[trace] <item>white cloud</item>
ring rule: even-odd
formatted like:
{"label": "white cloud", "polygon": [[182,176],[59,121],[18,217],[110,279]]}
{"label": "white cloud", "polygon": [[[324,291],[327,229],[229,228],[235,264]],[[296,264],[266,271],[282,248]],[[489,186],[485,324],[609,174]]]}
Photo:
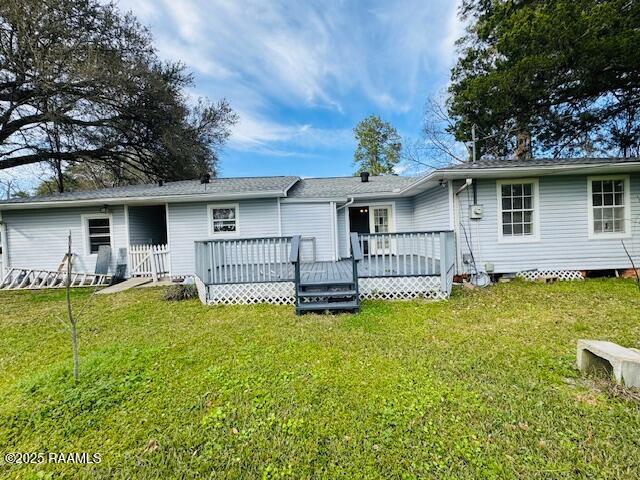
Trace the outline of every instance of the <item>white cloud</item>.
{"label": "white cloud", "polygon": [[455,43],[464,33],[464,23],[459,18],[457,14],[459,0],[455,2],[456,8],[452,11],[446,24],[446,32],[442,39],[440,46],[440,50],[445,58],[449,59],[450,64],[453,64],[456,57],[456,47]]}
{"label": "white cloud", "polygon": [[392,3],[381,0],[366,3],[329,0],[319,3],[279,0],[269,2],[224,0],[120,0],[121,8],[133,10],[143,23],[149,24],[161,55],[184,63],[200,75],[198,88],[207,91],[212,98],[226,97],[241,114],[242,122],[236,129],[232,142],[234,146],[264,145],[270,142],[304,138],[321,142],[333,133],[309,126],[306,133],[302,133],[302,126],[293,124],[281,125],[271,120],[274,106],[290,110],[328,109],[338,114],[362,107],[353,105],[354,98],[363,98],[380,113],[405,113],[424,101],[426,75],[447,70],[452,63],[454,42],[461,29],[456,17],[458,1],[426,3],[422,0],[400,0]]}
{"label": "white cloud", "polygon": [[239,150],[256,150],[263,151],[269,148],[269,145],[286,144],[305,149],[311,149],[319,147],[337,147],[351,144],[353,140],[352,131],[348,129],[331,129],[315,128],[308,124],[294,125],[285,125],[262,118],[256,117],[246,113],[240,112],[240,120],[234,131],[230,141],[231,146]]}

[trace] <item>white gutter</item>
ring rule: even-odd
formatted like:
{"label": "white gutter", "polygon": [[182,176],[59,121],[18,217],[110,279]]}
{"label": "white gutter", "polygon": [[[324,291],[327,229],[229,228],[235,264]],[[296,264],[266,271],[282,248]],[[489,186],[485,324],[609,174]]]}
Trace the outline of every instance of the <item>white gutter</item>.
{"label": "white gutter", "polygon": [[470,177],[477,178],[494,178],[500,175],[539,175],[545,173],[559,175],[577,172],[595,170],[601,169],[614,172],[619,171],[636,171],[640,170],[640,161],[636,162],[634,162],[575,164],[569,165],[538,165],[510,167],[482,168],[449,169],[445,168],[434,170],[403,189],[395,196],[403,196],[407,194],[412,190],[429,181],[444,180],[453,180]]}

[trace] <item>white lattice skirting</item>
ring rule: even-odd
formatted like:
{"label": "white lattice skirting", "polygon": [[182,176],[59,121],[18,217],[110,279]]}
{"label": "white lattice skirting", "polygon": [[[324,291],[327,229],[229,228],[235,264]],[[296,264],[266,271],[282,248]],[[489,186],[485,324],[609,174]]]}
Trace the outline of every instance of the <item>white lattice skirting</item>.
{"label": "white lattice skirting", "polygon": [[295,287],[293,282],[274,282],[270,283],[251,283],[208,285],[207,299],[209,304],[225,304],[229,305],[238,304],[256,304],[260,303],[281,304],[293,304],[295,300]]}
{"label": "white lattice skirting", "polygon": [[[202,300],[201,287],[206,288],[206,299],[208,304],[217,304],[230,305],[268,303],[275,304],[293,304],[295,300],[295,286],[293,282],[275,282],[271,283],[253,283],[209,285],[197,285]],[[441,291],[440,276],[419,276],[415,277],[395,277],[359,278],[359,291],[361,299],[373,299],[394,300],[423,298],[437,300],[448,299],[448,293]]]}
{"label": "white lattice skirting", "polygon": [[406,299],[425,298],[439,300],[448,298],[448,294],[441,290],[440,276],[418,276],[414,277],[395,277],[359,278],[359,291],[361,299],[381,299],[385,300]]}
{"label": "white lattice skirting", "polygon": [[569,270],[562,270],[545,269],[541,270],[536,270],[524,271],[517,273],[517,277],[534,282],[540,278],[550,278],[569,281],[576,280],[583,280],[584,278],[581,271]]}

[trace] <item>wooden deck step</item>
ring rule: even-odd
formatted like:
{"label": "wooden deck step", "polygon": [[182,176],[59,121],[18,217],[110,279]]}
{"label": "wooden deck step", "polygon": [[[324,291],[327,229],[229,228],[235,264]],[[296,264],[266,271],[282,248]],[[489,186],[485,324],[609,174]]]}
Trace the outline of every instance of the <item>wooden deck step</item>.
{"label": "wooden deck step", "polygon": [[302,288],[334,287],[353,287],[355,283],[351,280],[339,281],[311,281],[301,282],[299,286]]}
{"label": "wooden deck step", "polygon": [[352,301],[338,302],[324,302],[302,303],[296,307],[296,311],[299,313],[310,311],[357,311],[359,308],[359,302],[356,300],[350,300]]}
{"label": "wooden deck step", "polygon": [[308,312],[325,312],[348,311],[355,312],[359,311],[360,300],[358,295],[357,282],[350,278],[337,278],[315,281],[308,280],[300,282],[297,286],[296,314],[300,314]]}
{"label": "wooden deck step", "polygon": [[323,297],[321,298],[330,297],[347,297],[356,295],[356,290],[324,290],[322,291],[307,291],[299,292],[299,297],[304,298]]}

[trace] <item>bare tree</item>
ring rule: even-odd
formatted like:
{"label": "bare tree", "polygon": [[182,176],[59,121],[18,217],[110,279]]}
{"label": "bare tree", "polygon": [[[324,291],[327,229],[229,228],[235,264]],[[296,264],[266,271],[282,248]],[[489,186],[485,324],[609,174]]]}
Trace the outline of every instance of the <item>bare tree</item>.
{"label": "bare tree", "polygon": [[128,183],[156,179],[173,180],[196,177],[205,171],[215,172],[218,155],[238,117],[224,99],[216,103],[203,99],[194,106],[188,104],[185,89],[193,84],[193,78],[180,63],[163,63],[157,56],[148,31],[130,14],[122,15],[113,3],[94,0],[4,0],[0,5],[0,169],[51,161],[58,190],[64,190],[63,170],[70,165],[90,161],[99,164]]}
{"label": "bare tree", "polygon": [[422,137],[418,140],[404,142],[403,159],[405,163],[421,170],[439,168],[450,164],[460,163],[467,160],[467,153],[463,145],[456,141],[450,130],[453,124],[447,112],[445,95],[430,96],[425,103],[423,116]]}
{"label": "bare tree", "polygon": [[19,197],[25,197],[29,195],[21,186],[20,181],[12,176],[6,176],[0,179],[0,198],[7,199]]}

